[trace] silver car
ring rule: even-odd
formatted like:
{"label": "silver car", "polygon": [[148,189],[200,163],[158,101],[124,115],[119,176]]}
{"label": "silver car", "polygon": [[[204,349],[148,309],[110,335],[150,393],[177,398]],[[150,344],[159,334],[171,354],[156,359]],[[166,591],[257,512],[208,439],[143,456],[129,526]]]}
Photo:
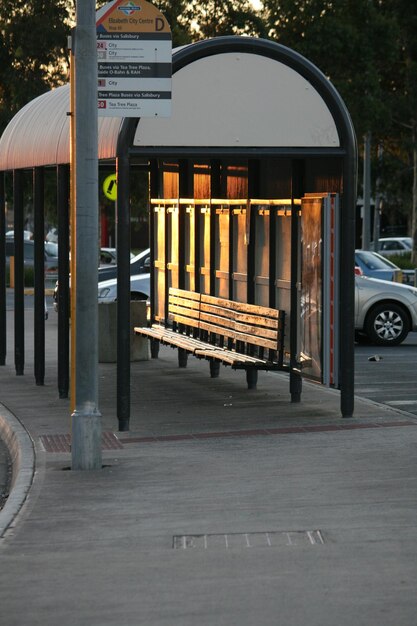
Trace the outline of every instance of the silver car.
{"label": "silver car", "polygon": [[[378,345],[398,345],[404,340],[410,331],[417,331],[417,289],[407,285],[360,276],[355,276],[355,331],[357,342],[366,339]],[[150,292],[150,274],[140,274],[131,278],[131,300],[149,300]],[[117,279],[107,280],[98,284],[98,303],[117,301]]]}
{"label": "silver car", "polygon": [[[145,274],[140,274],[131,276],[130,281],[131,288],[130,291],[130,296],[131,300],[144,300],[148,301],[150,296],[150,273]],[[117,300],[117,278],[114,278],[98,283],[98,303],[104,303],[113,302]]]}
{"label": "silver car", "polygon": [[410,331],[417,331],[417,288],[389,281],[384,281],[361,276],[355,276],[355,328],[357,342],[365,338],[375,344],[384,346],[400,344],[406,337]]}

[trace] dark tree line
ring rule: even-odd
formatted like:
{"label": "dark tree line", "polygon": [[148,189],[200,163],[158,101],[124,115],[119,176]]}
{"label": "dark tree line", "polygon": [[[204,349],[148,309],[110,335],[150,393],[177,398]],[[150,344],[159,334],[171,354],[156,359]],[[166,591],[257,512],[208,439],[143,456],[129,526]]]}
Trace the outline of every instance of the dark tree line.
{"label": "dark tree line", "polygon": [[[163,12],[171,26],[174,47],[209,37],[235,34],[269,38],[298,51],[316,64],[333,83],[345,101],[352,117],[360,146],[365,133],[371,133],[373,150],[373,182],[378,180],[384,203],[394,216],[396,210],[407,217],[411,234],[416,234],[417,188],[417,4],[408,0],[274,0],[263,0],[263,8],[257,12],[249,0],[155,0],[154,4]],[[67,40],[74,17],[74,3],[69,0],[0,0],[0,133],[18,110],[34,97],[68,80]],[[377,148],[383,156],[377,160]]]}

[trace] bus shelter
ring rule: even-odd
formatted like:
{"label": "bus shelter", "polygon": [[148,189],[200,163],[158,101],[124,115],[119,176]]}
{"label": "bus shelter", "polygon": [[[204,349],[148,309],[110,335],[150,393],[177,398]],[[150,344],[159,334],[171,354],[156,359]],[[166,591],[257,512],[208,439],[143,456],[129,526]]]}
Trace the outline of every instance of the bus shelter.
{"label": "bus shelter", "polygon": [[[129,266],[131,210],[130,185],[138,170],[148,172],[151,263],[151,319],[162,322],[167,317],[167,293],[170,286],[284,310],[287,316],[286,352],[292,365],[290,388],[293,401],[300,400],[302,376],[341,390],[341,413],[345,418],[353,415],[354,333],[354,253],[357,155],[355,135],[348,112],[337,91],[317,67],[294,51],[271,41],[246,37],[219,37],[174,49],[172,86],[173,110],[171,118],[99,118],[99,166],[117,169],[118,329],[117,393],[119,429],[128,429],[130,414],[130,317]],[[13,174],[15,237],[23,239],[24,172],[31,172],[37,251],[43,246],[44,168],[55,169],[58,212],[60,304],[58,326],[58,387],[61,398],[68,392],[69,203],[69,89],[66,85],[32,101],[14,117],[0,140],[0,171]],[[16,244],[15,313],[15,350],[16,374],[23,374],[24,352],[22,258]],[[42,384],[43,291],[42,271],[35,273],[35,379]],[[0,357],[5,363],[5,293],[0,293]],[[4,215],[5,189],[3,175],[0,180],[0,201]],[[5,221],[0,222],[0,247],[4,245]],[[2,253],[0,272],[5,272]],[[39,251],[38,267],[43,270]]]}

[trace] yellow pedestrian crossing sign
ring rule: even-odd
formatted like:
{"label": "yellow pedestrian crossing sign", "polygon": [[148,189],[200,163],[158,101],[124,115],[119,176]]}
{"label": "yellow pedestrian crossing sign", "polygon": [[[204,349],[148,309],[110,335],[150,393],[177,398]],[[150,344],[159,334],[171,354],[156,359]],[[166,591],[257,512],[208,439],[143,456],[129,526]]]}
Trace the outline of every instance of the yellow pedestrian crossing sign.
{"label": "yellow pedestrian crossing sign", "polygon": [[117,177],[116,172],[106,177],[103,184],[103,191],[105,196],[109,199],[113,201],[117,201]]}

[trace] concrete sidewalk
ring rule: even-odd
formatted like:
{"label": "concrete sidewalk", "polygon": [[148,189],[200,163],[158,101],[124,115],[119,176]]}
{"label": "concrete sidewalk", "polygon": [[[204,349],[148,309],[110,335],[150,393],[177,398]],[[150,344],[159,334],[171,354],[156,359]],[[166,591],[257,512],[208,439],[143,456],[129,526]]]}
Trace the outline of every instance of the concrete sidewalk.
{"label": "concrete sidewalk", "polygon": [[161,349],[161,359],[132,364],[132,413],[130,433],[117,433],[116,404],[116,370],[114,364],[100,364],[100,409],[106,434],[101,472],[70,472],[69,434],[69,401],[58,399],[53,341],[49,338],[45,387],[36,387],[29,367],[24,377],[15,377],[12,363],[0,369],[2,423],[22,424],[31,437],[20,434],[34,472],[23,507],[14,516],[0,543],[0,619],[3,626],[56,625],[65,626],[204,625],[414,626],[417,612],[417,450],[417,419],[412,415],[356,398],[354,419],[341,419],[339,393],[305,383],[301,404],[290,404],[287,376],[261,373],[257,391],[247,391],[244,374],[223,367],[219,379],[209,379],[207,364],[191,358],[186,371],[177,369],[175,350]]}

